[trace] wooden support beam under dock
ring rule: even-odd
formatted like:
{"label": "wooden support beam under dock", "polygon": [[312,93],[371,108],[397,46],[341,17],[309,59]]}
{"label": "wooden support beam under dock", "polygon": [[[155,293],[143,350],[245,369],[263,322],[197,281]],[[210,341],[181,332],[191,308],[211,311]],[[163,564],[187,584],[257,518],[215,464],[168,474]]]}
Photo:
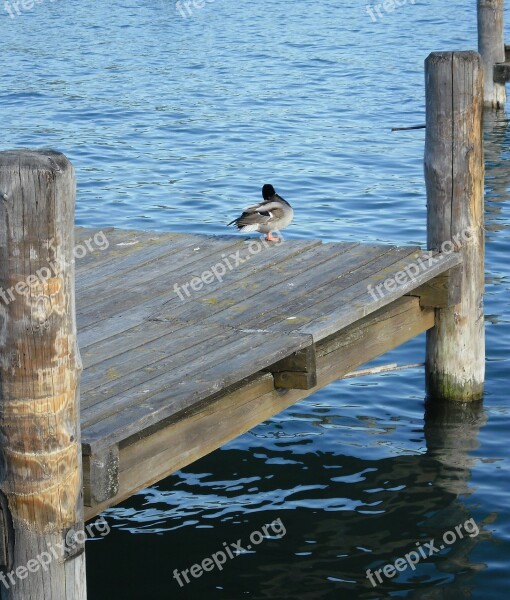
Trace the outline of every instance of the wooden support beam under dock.
{"label": "wooden support beam under dock", "polygon": [[81,422],[84,468],[86,519],[224,444],[269,417],[370,360],[434,326],[434,308],[458,301],[450,295],[449,274],[456,280],[461,256],[456,252],[429,255],[416,248],[350,243],[321,243],[317,241],[286,241],[272,245],[257,239],[150,233],[115,230],[77,230],[77,246],[108,244],[108,249],[89,253],[77,266],[77,320],[83,361]]}

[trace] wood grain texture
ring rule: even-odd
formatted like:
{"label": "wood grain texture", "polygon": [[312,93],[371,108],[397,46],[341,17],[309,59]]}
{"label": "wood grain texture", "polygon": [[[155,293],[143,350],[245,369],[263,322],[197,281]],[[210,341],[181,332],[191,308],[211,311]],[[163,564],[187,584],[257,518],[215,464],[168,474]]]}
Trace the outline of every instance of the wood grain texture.
{"label": "wood grain texture", "polygon": [[483,91],[482,66],[480,56],[475,52],[431,53],[426,62],[426,94],[427,124],[425,150],[425,171],[428,205],[428,246],[433,251],[453,242],[463,264],[461,301],[454,306],[437,310],[436,327],[427,335],[427,384],[430,395],[453,400],[473,400],[482,398],[485,364],[484,316],[483,310],[484,268],[483,188],[484,176],[482,133]]}
{"label": "wood grain texture", "polygon": [[298,244],[292,242],[285,245],[286,254],[277,262],[262,269],[254,269],[251,264],[242,268],[243,277],[223,280],[219,285],[209,285],[200,293],[195,294],[187,302],[176,305],[166,306],[153,317],[159,320],[176,319],[189,323],[199,323],[207,319],[208,322],[233,326],[260,328],[260,323],[250,323],[245,311],[274,311],[281,303],[281,296],[300,295],[312,288],[313,283],[308,281],[312,273],[321,273],[323,278],[333,269],[338,275],[341,271],[340,262],[358,244],[332,244],[324,245],[299,242]]}
{"label": "wood grain texture", "polygon": [[494,82],[503,85],[510,81],[510,62],[507,61],[503,63],[499,63],[494,66]]}
{"label": "wood grain texture", "polygon": [[204,346],[193,349],[194,359],[188,357],[176,367],[170,369],[166,359],[159,361],[149,372],[139,371],[126,383],[124,378],[118,383],[123,387],[113,386],[105,391],[101,388],[99,401],[82,412],[83,431],[83,443],[86,454],[91,453],[112,443],[119,443],[132,436],[142,434],[144,430],[163,420],[176,415],[193,405],[262,370],[269,364],[273,364],[292,353],[299,351],[312,343],[310,336],[300,335],[273,336],[266,333],[246,333],[230,331],[223,334],[219,333],[205,341]]}
{"label": "wood grain texture", "polygon": [[[79,380],[81,362],[77,344],[74,299],[74,231],[75,176],[72,166],[62,154],[50,151],[21,150],[0,153],[0,287],[7,295],[0,300],[0,447],[3,464],[0,490],[6,496],[14,543],[7,570],[21,569],[14,586],[2,590],[2,598],[32,600],[43,598],[83,600],[86,596],[84,544],[66,545],[68,531],[83,529],[82,468],[80,447]],[[66,548],[44,568],[32,573],[24,568],[29,560],[62,542]]]}
{"label": "wood grain texture", "polygon": [[456,305],[461,301],[462,285],[462,265],[458,265],[446,272],[434,278],[412,291],[408,295],[416,296],[420,298],[420,306],[425,307],[445,308]]}
{"label": "wood grain texture", "polygon": [[118,492],[118,483],[119,453],[118,446],[114,444],[94,454],[83,456],[83,467],[84,479],[83,483],[84,491],[84,506],[93,506],[114,497]]}

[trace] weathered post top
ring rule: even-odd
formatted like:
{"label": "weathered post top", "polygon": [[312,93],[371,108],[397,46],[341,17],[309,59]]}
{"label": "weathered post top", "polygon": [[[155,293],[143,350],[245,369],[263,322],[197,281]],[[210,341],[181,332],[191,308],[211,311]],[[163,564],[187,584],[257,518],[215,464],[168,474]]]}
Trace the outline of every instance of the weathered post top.
{"label": "weathered post top", "polygon": [[483,102],[483,73],[480,55],[474,52],[434,52],[425,61],[426,103],[425,174],[427,194],[428,248],[459,252],[463,257],[463,271],[461,285],[461,302],[451,307],[436,310],[436,326],[427,334],[427,381],[429,394],[434,397],[461,401],[482,399],[485,363],[483,295],[484,291],[484,233],[483,224],[484,202],[483,194],[484,172],[482,130]]}
{"label": "weathered post top", "polygon": [[84,600],[86,595],[84,546],[76,542],[74,534],[83,528],[82,481],[79,411],[79,378],[81,366],[76,336],[74,296],[74,224],[75,180],[74,169],[64,155],[53,151],[14,150],[0,153],[0,495],[2,499],[4,535],[7,544],[0,581],[1,598],[16,600],[33,600],[43,598],[54,600]]}
{"label": "weathered post top", "polygon": [[506,100],[505,82],[495,82],[494,77],[494,65],[505,62],[504,16],[504,0],[477,0],[478,40],[478,50],[482,58],[484,74],[484,104],[489,107],[496,108],[504,108]]}

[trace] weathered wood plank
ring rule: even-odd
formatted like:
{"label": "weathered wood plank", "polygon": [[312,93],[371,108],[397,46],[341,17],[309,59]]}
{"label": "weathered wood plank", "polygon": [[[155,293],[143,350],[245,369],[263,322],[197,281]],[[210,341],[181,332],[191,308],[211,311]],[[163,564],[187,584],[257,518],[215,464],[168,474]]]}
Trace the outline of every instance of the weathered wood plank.
{"label": "weathered wood plank", "polygon": [[110,306],[114,303],[124,308],[126,294],[136,293],[139,303],[158,293],[172,291],[171,301],[165,306],[171,310],[174,318],[179,316],[179,311],[190,301],[205,295],[214,294],[214,291],[220,288],[224,290],[229,286],[237,284],[239,289],[243,289],[243,283],[247,281],[251,282],[254,274],[261,271],[265,271],[268,278],[272,268],[320,244],[319,241],[301,241],[291,245],[280,245],[269,247],[256,255],[251,255],[244,244],[238,244],[224,248],[216,243],[216,252],[185,265],[185,256],[179,255],[178,266],[171,264],[154,266],[145,273],[139,270],[131,272],[129,279],[117,283],[114,292],[101,298],[101,303]]}
{"label": "weathered wood plank", "polygon": [[[396,263],[389,269],[375,277],[355,284],[337,296],[323,303],[320,303],[302,311],[300,317],[310,319],[308,323],[296,328],[292,323],[282,322],[278,325],[278,330],[285,332],[301,332],[313,335],[315,342],[336,332],[379,309],[411,291],[429,279],[458,264],[462,259],[458,254],[454,253],[440,259],[426,271],[394,288],[381,297],[374,299],[367,290],[367,284],[371,282],[375,285],[383,281],[393,278],[409,264],[409,260],[405,259]],[[317,314],[323,316],[317,318]]]}
{"label": "weathered wood plank", "polygon": [[280,304],[264,316],[256,315],[252,321],[248,321],[248,326],[258,323],[260,327],[271,329],[276,325],[280,331],[284,322],[287,329],[292,330],[300,327],[311,319],[310,315],[316,317],[325,314],[322,306],[326,303],[334,308],[345,305],[354,297],[353,290],[366,289],[370,283],[370,279],[388,271],[396,262],[405,258],[416,251],[412,248],[395,248],[387,247],[386,252],[378,253],[373,255],[369,252],[363,254],[363,260],[358,260],[347,272],[336,274],[334,278],[327,281],[321,285],[310,286],[304,298],[298,297],[292,297],[286,302]]}
{"label": "weathered wood plank", "polygon": [[[91,373],[96,373],[118,365],[132,359],[135,364],[139,364],[139,356],[150,351],[160,355],[167,350],[159,346],[159,340],[170,334],[186,327],[185,325],[175,322],[157,323],[153,321],[146,321],[118,335],[104,339],[94,344],[84,347],[81,352],[85,370]],[[81,382],[83,386],[87,386],[86,382],[91,376],[84,372]]]}
{"label": "weathered wood plank", "polygon": [[118,396],[108,398],[107,405],[118,408],[111,416],[104,418],[104,403],[97,409],[93,408],[83,410],[83,445],[93,450],[119,441],[140,432],[154,424],[179,412],[205,397],[210,396],[265,368],[269,364],[274,364],[286,356],[311,344],[311,337],[302,335],[276,336],[260,333],[252,333],[231,342],[208,355],[211,366],[207,367],[203,360],[191,361],[188,366],[169,373],[165,372],[158,377],[136,386]]}
{"label": "weathered wood plank", "polygon": [[211,308],[201,309],[190,304],[187,313],[181,314],[179,318],[192,322],[198,320],[209,323],[222,324],[249,329],[270,329],[262,326],[262,315],[272,315],[287,301],[297,298],[296,302],[300,305],[305,304],[307,295],[313,293],[314,288],[319,285],[325,285],[353,269],[360,263],[368,262],[374,258],[390,251],[386,246],[351,247],[347,252],[335,253],[333,245],[327,247],[319,254],[303,255],[300,261],[292,261],[280,274],[281,279],[274,276],[270,278],[262,274],[260,283],[244,290],[235,297],[235,302],[231,305],[215,305]]}
{"label": "weathered wood plank", "polygon": [[100,257],[96,257],[96,262],[83,264],[83,259],[77,261],[77,274],[79,274],[77,285],[81,298],[83,294],[89,292],[92,286],[103,285],[108,285],[110,281],[117,277],[121,278],[127,276],[133,268],[138,268],[144,265],[148,267],[153,263],[159,260],[164,260],[178,253],[183,249],[193,245],[193,240],[178,234],[168,234],[161,236],[157,234],[153,234],[145,239],[137,235],[129,236],[117,236],[117,242],[108,240],[110,245],[106,252],[102,252]]}
{"label": "weathered wood plank", "polygon": [[359,246],[354,244],[332,244],[307,247],[297,254],[290,255],[267,270],[261,270],[254,273],[240,281],[226,282],[215,289],[207,289],[204,294],[178,307],[166,307],[155,317],[159,320],[173,319],[177,318],[186,322],[203,322],[206,318],[215,322],[213,316],[222,313],[217,322],[233,325],[232,317],[240,311],[239,305],[245,303],[251,306],[276,307],[280,300],[275,297],[276,289],[293,289],[296,284],[295,277],[300,277],[297,284],[306,279],[306,275],[315,270],[324,271],[331,268],[331,261],[335,260],[335,268],[338,269],[336,261]]}
{"label": "weathered wood plank", "polygon": [[[189,282],[199,274],[208,271],[213,279],[210,269],[224,260],[223,256],[228,254],[237,249],[242,248],[239,244],[234,245],[218,243],[213,250],[206,256],[198,256],[193,260],[180,255],[178,261],[171,261],[167,264],[156,264],[150,270],[149,274],[137,279],[129,278],[130,288],[103,295],[100,300],[85,307],[79,306],[77,315],[79,324],[83,326],[114,315],[129,308],[152,307],[145,318],[157,311],[158,306],[174,307],[183,304],[179,297],[175,287],[184,282]],[[282,253],[286,256],[302,252],[318,243],[316,242],[300,242],[293,245],[293,249],[280,248],[268,249],[264,259],[268,262],[277,262],[277,257],[271,258],[272,254]],[[231,279],[243,278],[249,273],[248,266],[246,272],[233,270],[228,272],[225,266],[224,283]],[[253,266],[252,270],[257,268],[256,261],[252,261]]]}
{"label": "weathered wood plank", "polygon": [[86,509],[86,518],[91,518],[106,508],[123,500],[142,488],[152,484],[207,454],[277,413],[358,367],[433,326],[434,322],[434,310],[420,308],[418,298],[407,297],[381,309],[358,324],[359,332],[355,333],[355,328],[345,331],[345,339],[337,338],[337,349],[318,346],[317,371],[317,386],[310,390],[276,390],[271,374],[258,375],[230,390],[213,400],[196,404],[180,414],[161,429],[146,437],[133,436],[131,443],[120,448],[119,491],[115,498]]}
{"label": "weathered wood plank", "polygon": [[[99,420],[114,413],[123,405],[129,405],[132,395],[141,402],[149,397],[154,389],[158,390],[162,387],[181,378],[183,382],[196,370],[200,370],[205,364],[213,364],[212,359],[215,352],[228,355],[233,351],[232,345],[243,347],[247,344],[247,336],[239,336],[237,332],[229,328],[213,327],[192,327],[177,331],[177,340],[174,332],[169,334],[157,344],[163,351],[149,353],[148,360],[139,362],[136,350],[129,350],[126,362],[115,367],[123,376],[108,377],[107,371],[99,388],[94,386],[85,390],[87,398],[82,402],[82,424],[89,425],[93,414]],[[140,393],[142,389],[146,390],[144,394]]]}
{"label": "weathered wood plank", "polygon": [[[217,334],[203,344],[204,352],[198,347],[177,355],[179,360],[174,370],[169,370],[167,358],[151,366],[147,378],[144,370],[137,372],[136,377],[129,380],[130,389],[126,389],[125,378],[115,382],[106,390],[99,390],[101,401],[84,409],[81,414],[88,433],[98,421],[104,421],[106,415],[111,414],[118,418],[120,413],[125,412],[127,420],[135,412],[130,412],[131,408],[137,409],[143,402],[143,414],[150,407],[159,406],[163,400],[171,398],[168,404],[169,414],[181,409],[182,402],[187,402],[186,396],[210,394],[220,391],[227,381],[230,385],[263,368],[270,362],[280,359],[294,350],[298,350],[311,342],[309,336],[292,336],[276,338],[264,334],[244,335],[232,331],[227,334]],[[186,355],[187,360],[182,361],[182,354]]]}
{"label": "weathered wood plank", "polygon": [[[229,238],[214,239],[209,236],[186,236],[174,234],[171,241],[165,243],[157,242],[158,238],[153,238],[150,244],[140,245],[137,250],[125,255],[113,262],[79,277],[83,280],[80,292],[81,307],[85,307],[98,301],[107,299],[111,295],[115,295],[120,286],[124,290],[130,284],[135,285],[158,277],[158,273],[173,272],[202,261],[208,261],[210,256],[235,250],[241,246],[241,240]],[[93,286],[104,285],[106,289],[99,299],[90,294]]]}
{"label": "weathered wood plank", "polygon": [[425,307],[445,308],[457,304],[461,301],[462,273],[462,265],[458,265],[422,285],[411,292],[408,295],[416,296],[420,298],[420,306]]}
{"label": "weathered wood plank", "polygon": [[181,235],[169,233],[163,234],[117,229],[109,227],[99,229],[77,227],[74,234],[78,236],[75,242],[76,270],[80,272],[80,277],[77,282],[77,287],[83,281],[88,281],[91,274],[103,268],[111,268],[113,263],[129,255],[139,253],[145,246],[149,251],[152,245],[157,244],[167,247],[174,240],[179,240]]}
{"label": "weathered wood plank", "polygon": [[158,237],[153,237],[144,244],[138,244],[135,250],[120,257],[114,262],[92,272],[88,272],[83,279],[82,300],[83,306],[87,306],[90,302],[87,294],[91,285],[105,284],[110,285],[114,290],[120,284],[126,281],[126,278],[129,274],[129,280],[136,283],[144,277],[150,278],[152,271],[156,268],[169,267],[174,270],[193,263],[205,260],[211,255],[221,253],[240,246],[241,240],[230,237],[218,239],[211,236],[186,236],[178,234],[164,236],[171,239],[162,242]]}
{"label": "weathered wood plank", "polygon": [[[227,328],[190,326],[177,329],[168,328],[167,332],[161,337],[138,347],[133,348],[124,343],[123,337],[119,337],[119,343],[127,349],[121,356],[113,356],[104,360],[91,369],[93,376],[84,378],[83,385],[84,399],[82,403],[82,419],[88,409],[107,398],[119,395],[138,385],[156,378],[159,374],[180,373],[184,374],[195,364],[201,365],[209,362],[211,353],[218,348],[224,348],[226,344],[239,338],[237,332]],[[114,404],[108,403],[109,410],[113,410]],[[169,323],[162,326],[167,328]]]}
{"label": "weathered wood plank", "polygon": [[[86,348],[93,344],[111,337],[116,336],[145,321],[154,318],[162,311],[166,310],[174,322],[183,308],[183,304],[174,290],[170,287],[165,293],[143,304],[136,305],[131,308],[121,310],[118,314],[106,316],[102,314],[97,316],[97,320],[91,319],[82,319],[79,304],[77,319],[78,317],[80,348]],[[316,246],[320,246],[320,242],[314,241],[310,242],[299,242],[288,245],[285,250],[282,261],[277,265],[286,265],[286,261],[308,251]],[[240,278],[244,280],[246,276],[245,272],[230,277],[233,279]],[[227,288],[227,282],[223,281],[219,286]],[[210,285],[203,293],[208,294]],[[268,261],[272,262],[272,258],[268,254]],[[237,285],[244,287],[241,280]],[[205,306],[211,306],[206,301]],[[187,276],[192,277],[191,272]]]}

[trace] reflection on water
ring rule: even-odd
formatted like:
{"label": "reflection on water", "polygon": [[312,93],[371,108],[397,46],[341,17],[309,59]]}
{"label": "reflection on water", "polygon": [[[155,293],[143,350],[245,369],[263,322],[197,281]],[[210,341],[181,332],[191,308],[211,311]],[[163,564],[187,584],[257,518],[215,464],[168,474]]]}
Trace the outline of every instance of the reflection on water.
{"label": "reflection on water", "polygon": [[496,232],[510,226],[502,214],[502,203],[510,199],[510,171],[509,167],[510,151],[510,131],[509,120],[505,111],[484,110],[484,148],[486,169],[485,184],[485,194],[486,206],[485,225],[488,232]]}
{"label": "reflection on water", "polygon": [[480,429],[487,421],[487,416],[481,402],[463,403],[445,403],[429,400],[426,405],[424,431],[427,449],[427,456],[434,458],[439,463],[439,471],[435,484],[456,495],[469,495],[470,468],[475,460],[470,456],[471,452],[479,447],[477,436]]}

